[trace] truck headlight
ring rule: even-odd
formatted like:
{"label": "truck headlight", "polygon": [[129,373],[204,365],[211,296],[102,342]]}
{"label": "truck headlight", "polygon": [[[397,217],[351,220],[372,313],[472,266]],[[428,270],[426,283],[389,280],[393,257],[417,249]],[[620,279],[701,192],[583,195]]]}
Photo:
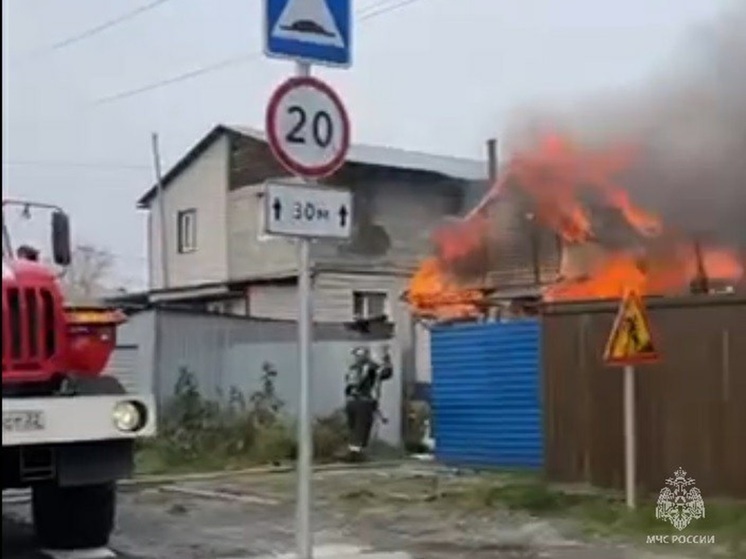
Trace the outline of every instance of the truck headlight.
{"label": "truck headlight", "polygon": [[135,402],[129,401],[123,401],[117,403],[114,407],[112,415],[114,426],[119,430],[123,432],[133,432],[139,430],[145,423],[146,418],[144,409]]}

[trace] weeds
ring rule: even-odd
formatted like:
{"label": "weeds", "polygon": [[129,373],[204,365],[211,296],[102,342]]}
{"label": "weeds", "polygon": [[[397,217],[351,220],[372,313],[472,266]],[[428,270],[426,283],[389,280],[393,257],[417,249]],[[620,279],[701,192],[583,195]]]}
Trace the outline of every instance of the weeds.
{"label": "weeds", "polygon": [[425,453],[430,451],[423,441],[427,433],[427,428],[431,417],[430,406],[425,402],[413,401],[408,405],[407,412],[407,424],[405,444],[407,451],[415,453]]}
{"label": "weeds", "polygon": [[[261,387],[246,399],[241,391],[233,386],[223,401],[212,401],[202,396],[194,374],[186,369],[181,369],[174,390],[174,395],[161,411],[158,437],[143,443],[138,450],[137,463],[139,473],[159,473],[167,471],[226,469],[252,465],[277,464],[294,459],[297,452],[294,425],[284,413],[285,404],[277,394],[275,387],[277,372],[271,364],[265,362],[262,367]],[[316,460],[330,460],[346,443],[346,431],[343,414],[339,412],[317,420],[313,431]]]}
{"label": "weeds", "polygon": [[[555,519],[573,520],[586,536],[626,540],[637,543],[645,543],[647,537],[657,535],[679,535],[678,531],[670,524],[656,518],[654,500],[647,500],[631,512],[620,498],[607,494],[592,492],[568,492],[552,486],[539,479],[487,480],[460,491],[451,492],[442,503],[452,507],[460,505],[478,509],[504,508],[513,511],[524,511],[536,517]],[[744,557],[746,552],[746,504],[713,500],[707,502],[707,516],[694,522],[691,529],[696,533],[715,537],[716,545],[724,557]]]}

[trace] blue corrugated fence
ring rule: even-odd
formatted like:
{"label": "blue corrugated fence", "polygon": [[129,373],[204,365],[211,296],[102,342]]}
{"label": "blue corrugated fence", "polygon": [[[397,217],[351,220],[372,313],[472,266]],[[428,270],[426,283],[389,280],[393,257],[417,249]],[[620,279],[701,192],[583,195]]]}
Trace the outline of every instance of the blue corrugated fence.
{"label": "blue corrugated fence", "polygon": [[541,407],[540,322],[534,319],[523,319],[511,322],[477,323],[435,327],[431,333],[432,394],[432,415],[436,444],[436,457],[444,463],[463,466],[513,468],[541,468],[543,464],[543,428]]}

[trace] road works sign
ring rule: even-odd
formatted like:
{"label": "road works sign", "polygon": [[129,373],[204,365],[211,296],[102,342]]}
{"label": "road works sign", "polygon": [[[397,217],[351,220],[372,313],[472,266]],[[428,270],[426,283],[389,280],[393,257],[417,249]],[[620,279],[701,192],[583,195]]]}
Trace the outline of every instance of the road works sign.
{"label": "road works sign", "polygon": [[635,291],[629,291],[622,301],[605,349],[604,358],[605,363],[609,365],[631,365],[655,362],[660,359],[657,347],[654,340],[649,320],[642,298]]}
{"label": "road works sign", "polygon": [[306,178],[321,178],[332,174],[344,163],[350,144],[350,129],[349,120],[344,106],[338,95],[324,82],[312,77],[294,77],[281,84],[269,100],[266,116],[266,127],[268,142],[277,160],[290,172]]}
{"label": "road works sign", "polygon": [[305,185],[270,182],[265,185],[265,232],[269,235],[315,238],[331,238],[346,239],[350,237],[351,229],[352,197],[349,191],[324,187],[313,187]]}

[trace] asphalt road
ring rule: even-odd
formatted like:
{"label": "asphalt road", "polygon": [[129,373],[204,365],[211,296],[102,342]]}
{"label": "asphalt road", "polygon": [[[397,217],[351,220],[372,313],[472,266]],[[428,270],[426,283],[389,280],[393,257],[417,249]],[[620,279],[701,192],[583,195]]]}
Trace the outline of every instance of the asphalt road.
{"label": "asphalt road", "polygon": [[248,510],[243,503],[167,494],[154,490],[119,493],[118,527],[112,538],[110,549],[62,553],[45,551],[37,547],[30,524],[28,504],[3,504],[2,558],[15,559],[101,559],[108,558],[131,559],[238,559],[280,553],[292,550],[294,532],[271,520],[276,515],[257,510]]}
{"label": "asphalt road", "polygon": [[[640,553],[609,545],[589,544],[569,539],[554,525],[497,511],[476,515],[472,512],[438,508],[420,497],[433,483],[425,477],[405,472],[374,471],[363,474],[347,472],[318,474],[314,476],[314,542],[326,550],[344,548],[366,550],[375,555],[358,555],[363,559],[498,559],[640,559]],[[111,540],[111,550],[71,554],[46,553],[36,547],[29,523],[28,503],[3,501],[2,557],[12,559],[247,559],[282,556],[294,551],[294,477],[275,474],[266,477],[247,476],[208,481],[184,481],[168,485],[122,490],[119,495],[118,527]],[[379,489],[390,495],[384,499],[372,494]]]}

